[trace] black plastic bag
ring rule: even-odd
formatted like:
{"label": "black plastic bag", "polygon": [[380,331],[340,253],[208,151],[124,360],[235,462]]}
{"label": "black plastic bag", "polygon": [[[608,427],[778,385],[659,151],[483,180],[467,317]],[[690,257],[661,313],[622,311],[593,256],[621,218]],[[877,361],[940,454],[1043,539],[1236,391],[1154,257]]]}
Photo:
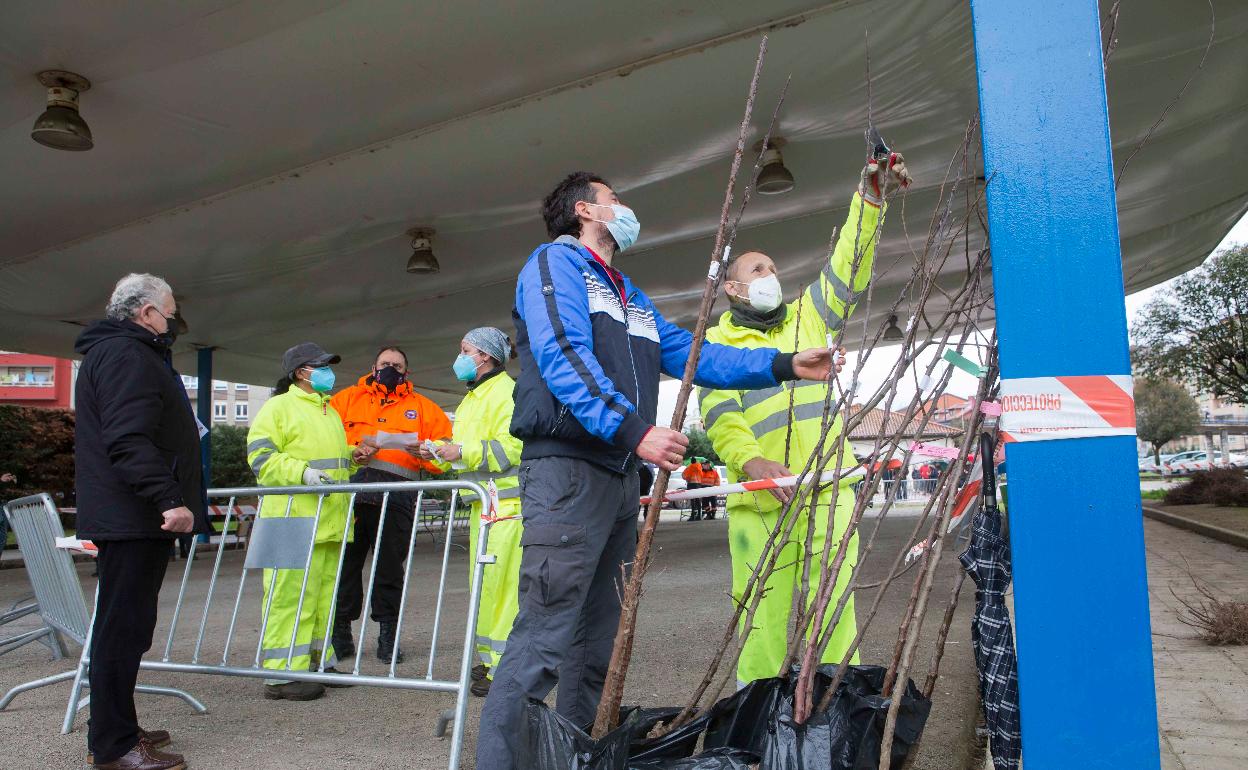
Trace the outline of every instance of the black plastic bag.
{"label": "black plastic bag", "polygon": [[775,727],[774,722],[782,698],[788,688],[788,681],[779,677],[752,681],[734,694],[715,703],[708,713],[709,723],[704,744],[705,749],[724,747],[744,750],[761,755]]}
{"label": "black plastic bag", "polygon": [[[620,727],[598,741],[536,699],[528,702],[517,762],[521,770],[740,770],[760,761],[762,770],[874,770],[879,764],[881,740],[890,700],[880,692],[886,671],[879,666],[853,666],[848,669],[829,707],[798,726],[793,719],[795,676],[758,680],[715,704],[706,715],[654,740],[647,737],[656,725],[670,721],[680,710],[676,708],[622,708]],[[893,767],[899,767],[921,734],[932,704],[921,695],[911,680],[906,682],[891,748]],[[813,700],[818,704],[835,676],[836,666],[824,665],[815,674]],[[704,733],[703,754],[692,755]]]}
{"label": "black plastic bag", "polygon": [[[683,709],[676,707],[666,708],[639,709],[625,716],[622,712],[621,723],[626,722],[634,726],[629,749],[630,763],[634,761],[650,761],[687,758],[694,754],[700,737],[707,727],[709,715],[690,721],[658,738],[651,739],[646,737],[656,725],[671,722]],[[683,769],[685,765],[672,765]]]}
{"label": "black plastic bag", "polygon": [[[749,751],[762,756],[762,770],[874,770],[879,764],[879,749],[890,700],[879,692],[886,672],[879,666],[850,666],[827,710],[813,715],[801,726],[792,721],[796,676],[757,680],[712,707],[704,748],[729,747]],[[892,748],[893,766],[899,766],[921,733],[930,710],[930,700],[923,698],[912,682],[908,681],[898,716]],[[835,665],[821,665],[814,680],[813,701],[819,703],[837,672]]]}
{"label": "black plastic bag", "polygon": [[[774,728],[761,752],[763,770],[875,770],[879,765],[880,747],[890,700],[880,692],[886,672],[881,666],[855,666],[850,668],[827,709],[810,716],[804,724],[798,725],[793,721],[793,679],[786,680],[786,691],[780,699],[773,723]],[[898,714],[891,751],[892,767],[899,767],[920,735],[930,710],[930,700],[924,698],[912,682],[908,680]],[[813,700],[817,703],[822,698],[836,673],[836,666],[823,665],[816,674]]]}
{"label": "black plastic bag", "polygon": [[758,756],[750,752],[729,748],[716,748],[701,754],[685,758],[637,762],[629,761],[628,770],[751,770],[759,761]]}
{"label": "black plastic bag", "polygon": [[525,708],[518,750],[514,758],[519,770],[626,770],[630,740],[637,730],[635,711],[630,712],[622,724],[600,740],[596,740],[541,701],[530,698]]}

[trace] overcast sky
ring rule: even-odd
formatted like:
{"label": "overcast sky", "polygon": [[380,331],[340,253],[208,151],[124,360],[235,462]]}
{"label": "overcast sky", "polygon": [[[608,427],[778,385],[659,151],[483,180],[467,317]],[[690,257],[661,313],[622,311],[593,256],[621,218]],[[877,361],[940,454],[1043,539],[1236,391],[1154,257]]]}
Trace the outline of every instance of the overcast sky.
{"label": "overcast sky", "polygon": [[[899,349],[897,345],[877,348],[864,367],[858,392],[868,394],[874,391],[884,380],[892,366]],[[674,380],[666,380],[661,384],[658,408],[658,424],[669,426],[680,382]],[[1143,305],[1158,291],[1170,282],[1166,283],[1126,296],[1127,317],[1129,324]],[[963,396],[973,394],[977,380],[970,375],[955,369],[947,392]],[[1248,215],[1246,215],[1231,230],[1217,247],[1215,253],[1237,243],[1248,243]],[[897,405],[907,404],[913,395],[915,375],[908,376],[909,384],[899,387]],[[691,400],[686,423],[698,415],[695,396]],[[855,364],[855,357],[851,352],[844,375],[848,375]],[[920,368],[925,368],[931,357],[926,355],[920,363]],[[971,358],[978,359],[979,350],[975,350]],[[941,367],[936,367],[935,376],[941,374]],[[932,356],[943,351],[932,351]]]}

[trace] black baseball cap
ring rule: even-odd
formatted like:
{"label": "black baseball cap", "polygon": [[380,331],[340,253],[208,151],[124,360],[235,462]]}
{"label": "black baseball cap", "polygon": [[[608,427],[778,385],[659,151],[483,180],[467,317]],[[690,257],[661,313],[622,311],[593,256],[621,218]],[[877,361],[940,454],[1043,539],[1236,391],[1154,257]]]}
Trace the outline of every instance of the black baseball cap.
{"label": "black baseball cap", "polygon": [[312,342],[303,342],[289,349],[283,354],[283,373],[291,374],[298,369],[307,366],[316,368],[341,362],[340,356],[327,353],[322,347]]}

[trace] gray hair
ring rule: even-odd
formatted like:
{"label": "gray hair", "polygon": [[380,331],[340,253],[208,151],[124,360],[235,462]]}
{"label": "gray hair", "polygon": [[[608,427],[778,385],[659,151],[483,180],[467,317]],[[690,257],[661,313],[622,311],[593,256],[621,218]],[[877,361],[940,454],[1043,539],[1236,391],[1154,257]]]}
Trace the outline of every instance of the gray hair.
{"label": "gray hair", "polygon": [[172,289],[164,279],[154,275],[143,273],[131,273],[120,279],[114,288],[106,309],[107,318],[114,320],[132,320],[145,304],[158,304],[166,294],[172,295]]}

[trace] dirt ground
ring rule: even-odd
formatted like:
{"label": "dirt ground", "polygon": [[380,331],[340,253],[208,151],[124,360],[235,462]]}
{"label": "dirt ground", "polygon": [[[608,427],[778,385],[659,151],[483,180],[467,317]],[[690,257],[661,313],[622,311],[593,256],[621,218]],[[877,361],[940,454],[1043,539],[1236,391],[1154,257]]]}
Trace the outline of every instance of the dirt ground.
{"label": "dirt ground", "polygon": [[1219,527],[1243,534],[1248,535],[1248,508],[1240,507],[1227,507],[1208,505],[1167,505],[1154,502],[1148,504],[1161,510],[1206,524]]}
{"label": "dirt ground", "polygon": [[[304,703],[264,701],[259,680],[219,676],[142,672],[140,682],[182,687],[207,704],[210,713],[198,717],[181,701],[140,694],[139,715],[145,727],[170,729],[192,768],[445,768],[450,740],[432,737],[438,712],[454,704],[449,694],[365,687],[332,690],[320,701]],[[676,522],[665,515],[643,605],[625,702],[659,705],[678,704],[699,682],[730,614],[727,522]],[[968,587],[963,593],[934,696],[934,705],[914,767],[918,770],[963,770],[971,761],[978,710],[969,625],[974,593]],[[58,733],[70,685],[62,684],[23,694],[0,717],[2,768],[82,768],[85,748],[85,712],[70,735]],[[408,658],[399,671],[421,677],[427,664],[441,550],[421,536],[414,556],[413,587],[401,640]],[[437,678],[452,678],[464,637],[468,565],[464,551],[453,548],[451,575],[434,673]],[[200,661],[219,662],[241,568],[241,554],[227,552],[210,615]],[[888,664],[914,571],[890,590],[866,639],[862,662]],[[171,661],[189,661],[203,610],[212,560],[202,556],[194,564]],[[34,643],[0,657],[0,690],[73,667],[70,661],[51,661],[46,647]],[[230,657],[232,664],[251,665],[260,624],[259,585],[250,576]],[[940,569],[913,676],[921,684],[932,652],[932,643],[957,567],[949,554]],[[879,542],[867,563],[868,579],[878,579],[911,532],[915,519],[895,514],[883,523]],[[163,592],[161,621],[149,659],[159,659],[163,652],[184,562],[172,562]],[[0,570],[0,607],[8,607],[30,591],[23,569]],[[463,768],[471,768],[481,699],[470,700]],[[385,673],[369,646],[363,665],[364,673]],[[87,563],[77,567],[88,596],[95,586]],[[2,629],[0,636],[35,625],[28,617]],[[863,591],[858,599],[860,618],[869,605],[873,592]]]}

